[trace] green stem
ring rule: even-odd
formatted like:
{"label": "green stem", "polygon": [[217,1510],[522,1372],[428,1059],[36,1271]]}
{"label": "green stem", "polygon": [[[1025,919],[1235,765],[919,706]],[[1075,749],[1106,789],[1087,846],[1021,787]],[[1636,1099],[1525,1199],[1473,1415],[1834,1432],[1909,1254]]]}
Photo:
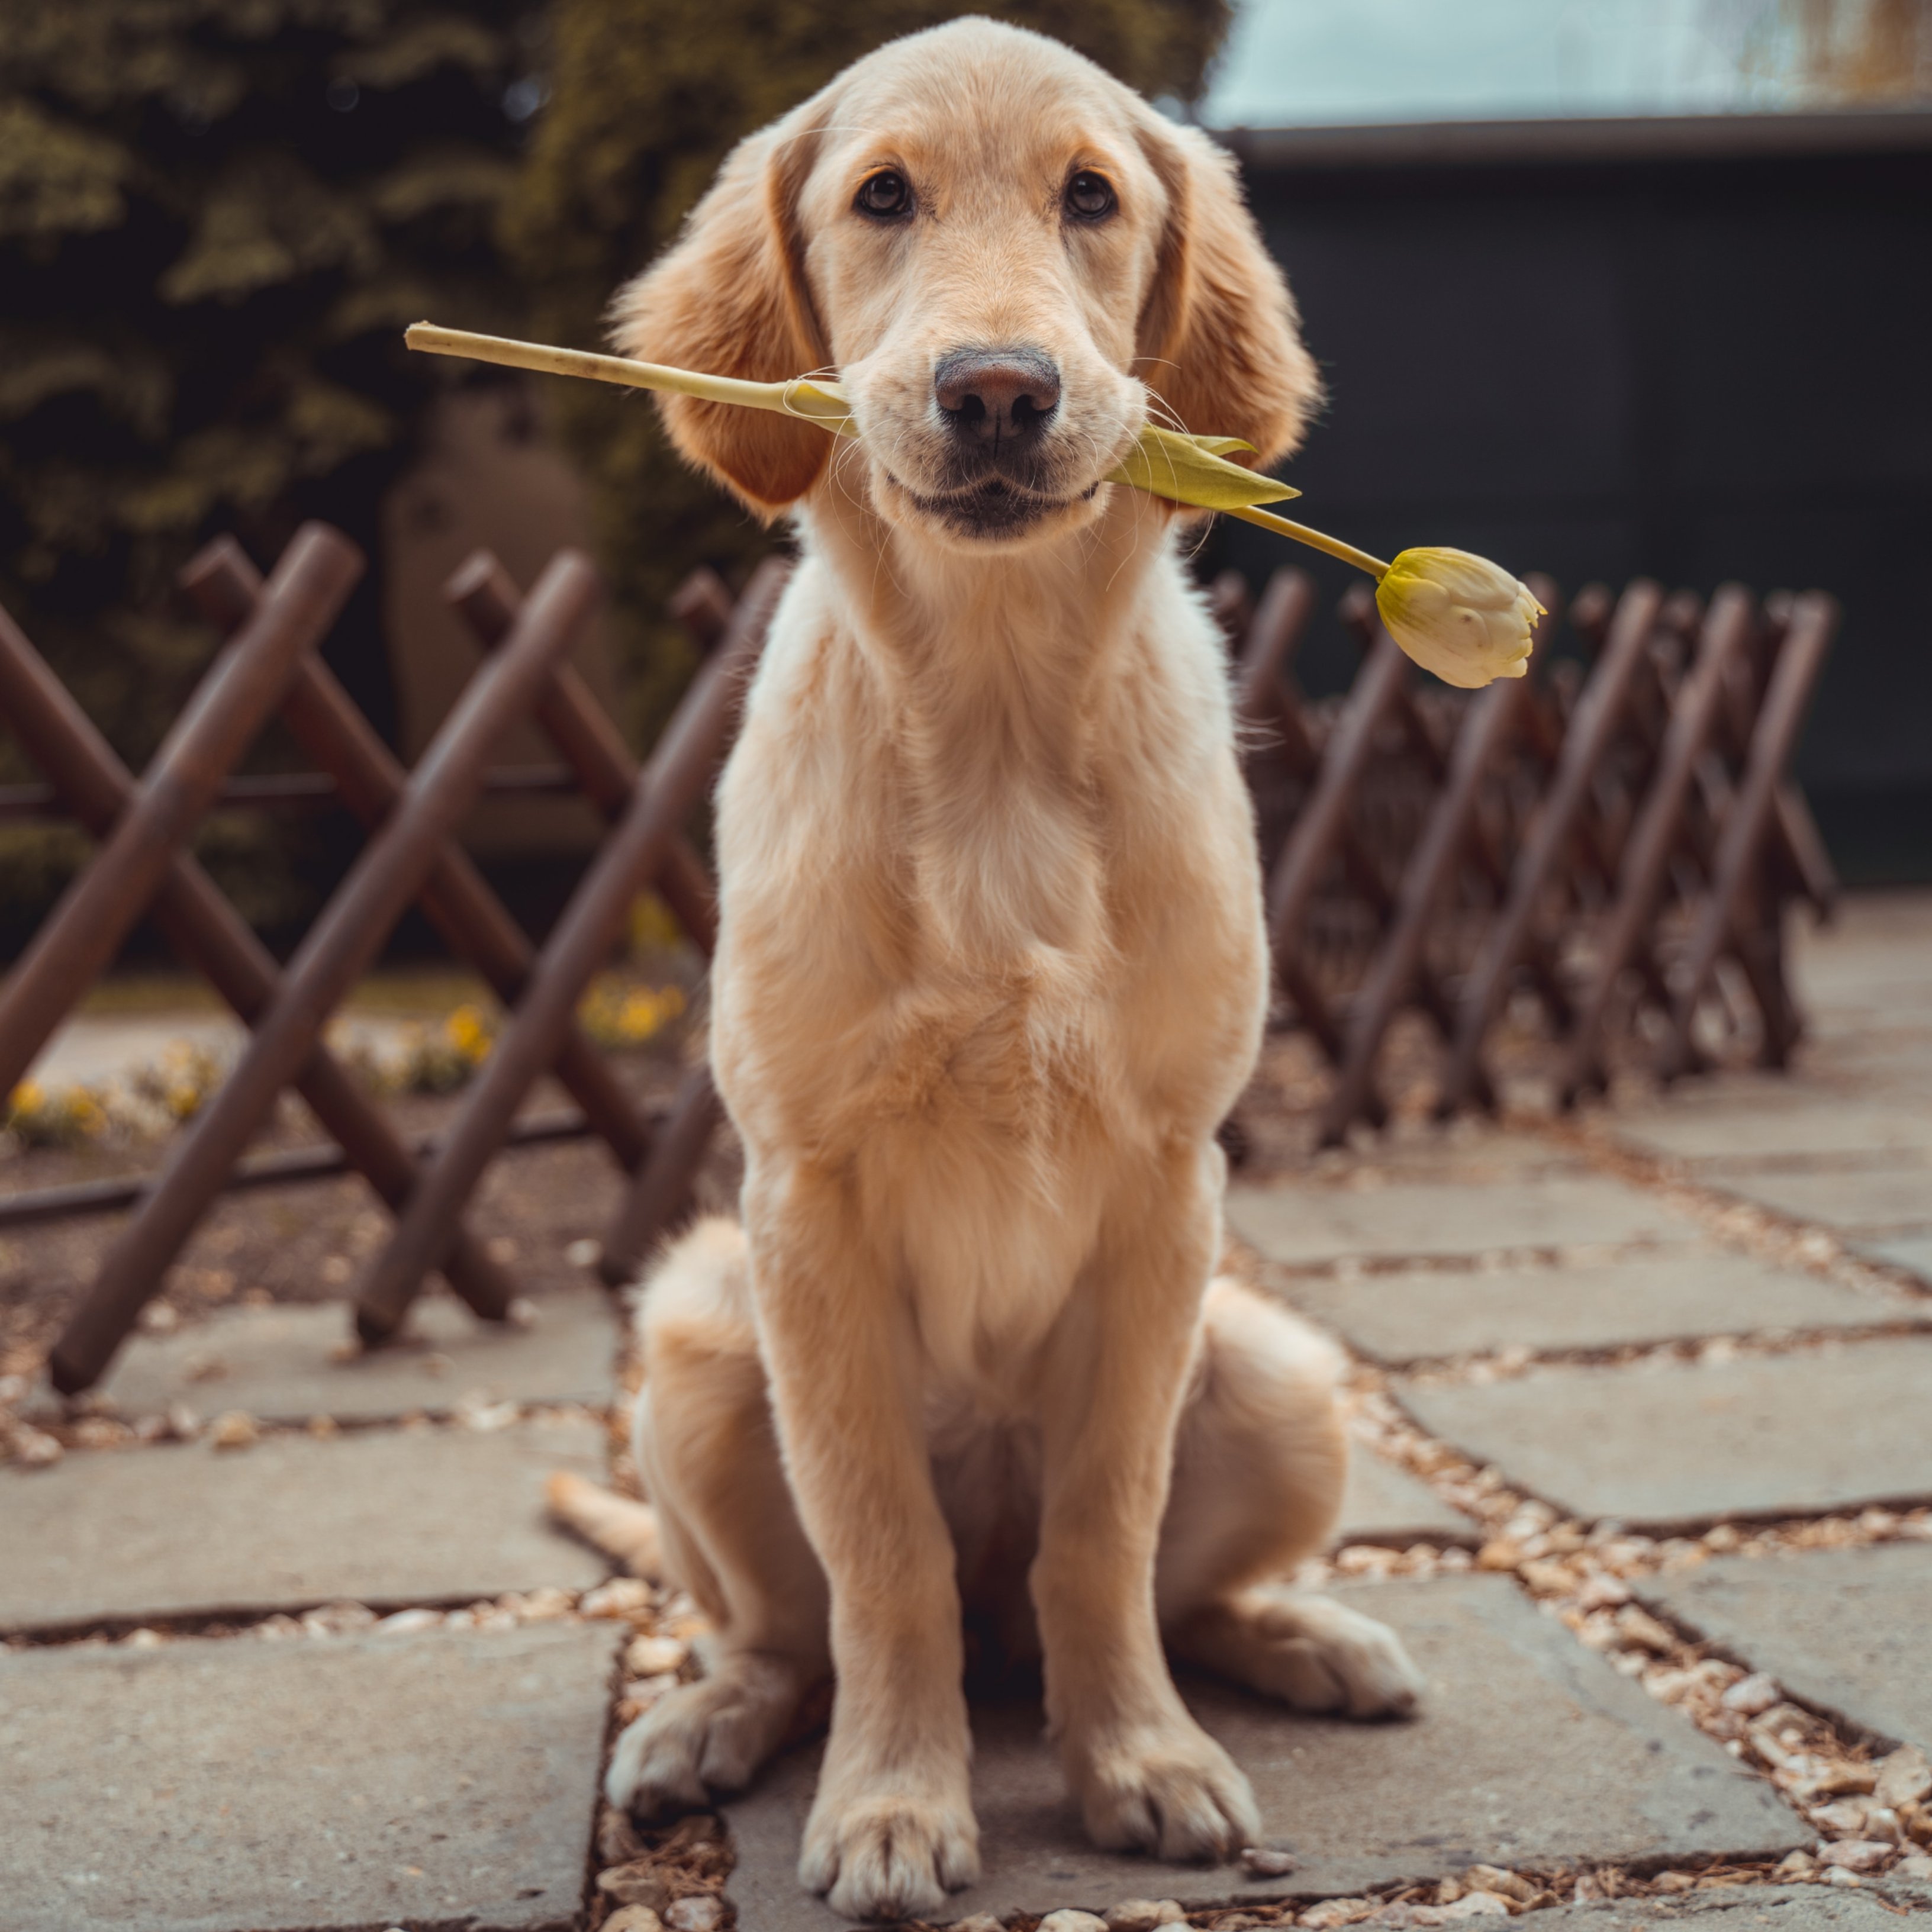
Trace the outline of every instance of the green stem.
{"label": "green stem", "polygon": [[1325,553],[1354,566],[1378,580],[1391,568],[1390,564],[1344,542],[1258,507],[1240,506],[1222,512],[1268,529]]}
{"label": "green stem", "polygon": [[539,345],[420,322],[405,330],[405,345],[412,350],[464,358],[530,370],[570,376],[785,413],[787,383],[764,383],[694,372],[598,353]]}

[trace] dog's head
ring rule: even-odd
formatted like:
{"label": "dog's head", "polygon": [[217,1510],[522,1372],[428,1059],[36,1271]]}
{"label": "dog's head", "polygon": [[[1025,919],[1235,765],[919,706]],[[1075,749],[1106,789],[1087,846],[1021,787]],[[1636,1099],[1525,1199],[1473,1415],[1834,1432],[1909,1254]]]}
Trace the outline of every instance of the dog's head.
{"label": "dog's head", "polygon": [[[856,64],[810,101],[738,146],[669,254],[621,292],[614,307],[616,343],[629,356],[764,381],[836,367],[861,431],[857,449],[842,448],[838,478],[896,526],[972,548],[1064,531],[1094,515],[1100,480],[1125,454],[1148,417],[1198,433],[1244,436],[1264,464],[1293,446],[1318,388],[1286,285],[1242,202],[1230,161],[1198,133],[1170,124],[1090,62],[1040,35],[972,18],[894,42]],[[766,513],[803,498],[827,472],[835,440],[814,425],[685,398],[660,399],[678,448]]]}

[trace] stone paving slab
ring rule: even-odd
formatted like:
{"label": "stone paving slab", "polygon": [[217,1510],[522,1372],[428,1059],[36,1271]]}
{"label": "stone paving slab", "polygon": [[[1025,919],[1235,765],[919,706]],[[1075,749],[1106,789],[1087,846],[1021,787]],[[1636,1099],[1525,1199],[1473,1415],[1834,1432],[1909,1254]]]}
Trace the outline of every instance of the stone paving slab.
{"label": "stone paving slab", "polygon": [[1899,1912],[1862,1888],[1857,1891],[1809,1886],[1733,1886],[1680,1894],[1594,1901],[1552,1908],[1535,1916],[1538,1932],[1643,1932],[1646,1927],[1685,1919],[1705,1920],[1711,1932],[1898,1932]]}
{"label": "stone paving slab", "polygon": [[0,1816],[6,1819],[1,1920],[10,1932],[373,1932],[398,1924],[466,1928],[470,1932],[561,1932],[578,1924],[616,1636],[609,1624],[540,1625],[500,1634],[448,1632],[326,1639],[188,1640],[146,1651],[89,1646],[51,1647],[0,1655]]}
{"label": "stone paving slab", "polygon": [[232,1310],[168,1334],[140,1334],[128,1341],[100,1390],[127,1418],[159,1413],[182,1403],[204,1416],[234,1408],[270,1421],[302,1423],[317,1414],[354,1423],[391,1419],[414,1412],[443,1414],[471,1394],[528,1403],[578,1402],[602,1405],[611,1400],[617,1325],[610,1298],[588,1288],[550,1294],[535,1302],[534,1323],[526,1329],[479,1321],[451,1295],[428,1294],[412,1306],[407,1338],[368,1353],[353,1353],[352,1313],[346,1303]]}
{"label": "stone paving slab", "polygon": [[601,1478],[606,1465],[602,1430],[595,1423],[529,1422],[490,1434],[450,1428],[368,1432],[324,1441],[301,1435],[268,1436],[246,1450],[219,1452],[204,1444],[73,1454],[50,1470],[0,1469],[0,1630],[52,1630],[144,1618],[197,1616],[299,1608],[340,1599],[388,1606],[471,1600],[545,1585],[587,1588],[607,1574],[604,1560],[546,1524],[542,1499],[544,1477],[559,1466]]}
{"label": "stone paving slab", "polygon": [[1415,1541],[1466,1543],[1478,1540],[1479,1529],[1474,1520],[1442,1499],[1424,1481],[1359,1444],[1352,1444],[1342,1511],[1330,1546],[1361,1540],[1400,1546]]}
{"label": "stone paving slab", "polygon": [[1552,1366],[1486,1384],[1398,1384],[1400,1396],[1423,1427],[1561,1508],[1586,1520],[1612,1516],[1646,1528],[1689,1524],[1729,1516],[1778,1516],[1932,1498],[1932,1338],[1912,1336],[1814,1348],[1719,1364],[1647,1364],[1639,1368]]}
{"label": "stone paving slab", "polygon": [[[1292,1880],[1245,1880],[1238,1869],[1180,1866],[1099,1852],[1084,1838],[1034,1706],[976,1708],[974,1781],[986,1875],[949,1904],[948,1917],[1077,1906],[1097,1910],[1125,1898],[1172,1897],[1191,1905],[1284,1894],[1342,1894],[1397,1878],[1438,1876],[1482,1859],[1508,1864],[1585,1858],[1619,1859],[1794,1847],[1808,1836],[1803,1822],[1714,1744],[1533,1609],[1505,1579],[1468,1577],[1350,1590],[1347,1599],[1399,1629],[1432,1686],[1426,1714],[1410,1724],[1358,1725],[1300,1716],[1203,1680],[1184,1684],[1190,1706],[1254,1778],[1269,1843],[1289,1846],[1304,1861]],[[818,1932],[839,1922],[797,1887],[794,1865],[815,1776],[816,1748],[783,1759],[730,1813],[738,1860],[729,1888],[742,1926],[762,1932]]]}
{"label": "stone paving slab", "polygon": [[1813,1552],[1757,1559],[1718,1558],[1691,1572],[1646,1582],[1642,1592],[1721,1647],[1768,1673],[1805,1702],[1829,1709],[1895,1744],[1910,1743],[1932,1754],[1932,1670],[1927,1666],[1927,1637],[1932,1630],[1932,1546],[1894,1544],[1838,1552]]}
{"label": "stone paving slab", "polygon": [[1702,1336],[1872,1326],[1906,1318],[1932,1323],[1932,1298],[1920,1309],[1720,1249],[1674,1245],[1640,1257],[1520,1268],[1419,1270],[1293,1278],[1285,1291],[1293,1304],[1341,1334],[1357,1351],[1388,1364],[1526,1346],[1538,1352],[1605,1348]]}
{"label": "stone paving slab", "polygon": [[1932,1090],[1932,1027],[1918,1028],[1874,1029],[1821,1042],[1818,1059],[1834,1081],[1856,1088],[1876,1100],[1894,1101],[1908,1107],[1923,1107],[1926,1094]]}
{"label": "stone paving slab", "polygon": [[1932,1286],[1932,1232],[1855,1244],[1855,1250],[1867,1257],[1912,1271]]}
{"label": "stone paving slab", "polygon": [[1728,1172],[1714,1180],[1724,1191],[1784,1216],[1840,1230],[1907,1228],[1918,1223],[1932,1228],[1932,1159],[1838,1168],[1808,1166],[1749,1172]]}
{"label": "stone paving slab", "polygon": [[1696,1228],[1654,1196],[1606,1175],[1557,1172],[1520,1180],[1480,1184],[1470,1180],[1396,1181],[1369,1187],[1295,1184],[1229,1189],[1226,1218],[1234,1232],[1271,1262],[1304,1265],[1346,1258],[1400,1258],[1468,1256],[1493,1252],[1684,1241],[1695,1238]]}
{"label": "stone paving slab", "polygon": [[1610,1124],[1618,1138],[1658,1154],[1719,1165],[1791,1156],[1898,1154],[1922,1157],[1932,1150],[1932,1106],[1912,1108],[1862,1094],[1782,1090],[1768,1078],[1725,1087],[1708,1094],[1675,1094],[1651,1107],[1612,1116]]}

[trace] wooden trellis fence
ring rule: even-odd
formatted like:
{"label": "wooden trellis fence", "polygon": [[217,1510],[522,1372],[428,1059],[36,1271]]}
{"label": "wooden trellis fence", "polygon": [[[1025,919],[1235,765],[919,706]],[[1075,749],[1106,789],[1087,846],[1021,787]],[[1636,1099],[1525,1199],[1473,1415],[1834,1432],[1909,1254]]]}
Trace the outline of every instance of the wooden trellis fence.
{"label": "wooden trellis fence", "polygon": [[[59,801],[102,842],[0,988],[0,1092],[9,1092],[144,912],[250,1028],[242,1056],[147,1186],[52,1351],[50,1373],[63,1393],[92,1384],[224,1186],[283,1089],[292,1086],[396,1216],[394,1233],[356,1291],[357,1328],[370,1342],[392,1334],[426,1275],[437,1269],[479,1316],[505,1316],[514,1284],[461,1226],[462,1210],[535,1080],[552,1072],[634,1184],[606,1246],[635,1258],[684,1196],[718,1116],[707,1072],[694,1072],[664,1121],[648,1120],[574,1018],[585,986],[607,958],[636,895],[654,885],[707,954],[716,932],[710,880],[681,829],[727,748],[739,688],[760,651],[786,566],[767,564],[733,609],[714,578],[686,586],[679,614],[711,652],[652,758],[641,770],[563,656],[598,595],[595,572],[580,554],[562,552],[524,598],[488,556],[472,558],[448,586],[488,656],[413,772],[403,770],[315,653],[363,568],[355,546],[325,525],[302,530],[266,584],[232,542],[212,545],[184,572],[184,590],[230,638],[141,780],[133,780],[18,629],[0,614],[0,706]],[[328,1052],[322,1034],[335,1009],[418,899],[454,951],[469,958],[511,1010],[508,1024],[446,1134],[412,1148]],[[364,851],[285,968],[278,966],[184,848],[244,751],[278,713],[368,832]],[[543,948],[536,950],[454,840],[457,826],[484,784],[489,753],[515,718],[536,716],[574,781],[614,828]],[[336,1164],[282,1162],[287,1178]]]}
{"label": "wooden trellis fence", "polygon": [[[508,1144],[573,1133],[598,1136],[631,1182],[602,1250],[604,1279],[626,1282],[685,1202],[722,1112],[706,1066],[694,1066],[662,1118],[647,1118],[574,1018],[638,892],[654,886],[707,958],[716,938],[712,881],[682,829],[729,748],[740,690],[760,652],[787,566],[766,563],[735,604],[709,572],[688,580],[672,608],[707,654],[699,677],[641,769],[564,656],[598,594],[588,561],[562,552],[525,596],[485,553],[463,566],[446,592],[475,633],[483,663],[413,772],[397,762],[316,655],[363,565],[339,532],[308,525],[265,582],[232,541],[213,544],[183,574],[185,595],[228,640],[142,777],[134,778],[4,614],[0,612],[0,708],[47,782],[0,795],[0,812],[62,810],[95,836],[100,848],[0,988],[0,1094],[10,1091],[143,914],[250,1027],[243,1055],[154,1178],[56,1189],[0,1204],[10,1222],[118,1205],[134,1210],[53,1350],[52,1379],[70,1394],[94,1382],[220,1192],[356,1169],[392,1210],[394,1229],[353,1290],[358,1331],[371,1345],[392,1336],[432,1271],[486,1318],[507,1313],[514,1284],[463,1227],[463,1212],[489,1163]],[[1568,605],[1540,578],[1545,647],[1565,615],[1587,662],[1537,653],[1538,674],[1471,695],[1422,687],[1362,592],[1342,607],[1363,656],[1345,696],[1312,704],[1294,682],[1292,660],[1316,605],[1310,579],[1280,570],[1256,602],[1236,576],[1209,587],[1229,644],[1264,864],[1280,1023],[1306,1030],[1334,1070],[1322,1138],[1387,1118],[1377,1065],[1396,1016],[1419,1008],[1441,1039],[1441,1111],[1498,1104],[1492,1037],[1513,994],[1528,992],[1562,1050],[1561,1103],[1602,1085],[1614,1042],[1648,1029],[1650,1063],[1666,1078],[1700,1066],[1702,1015],[1754,1026],[1760,1060],[1784,1065],[1801,1026],[1782,967],[1783,909],[1797,895],[1828,912],[1836,882],[1787,765],[1838,616],[1822,592],[1756,601],[1736,585],[1702,602],[1639,580],[1616,598],[1593,586]],[[328,1052],[325,1027],[412,903],[504,1001],[508,1019],[442,1134],[411,1143]],[[274,962],[185,849],[200,819],[218,803],[341,804],[365,827],[363,853],[286,967]],[[460,820],[484,791],[580,790],[608,822],[608,833],[549,938],[534,948],[455,841]],[[298,1090],[336,1145],[242,1162],[248,1144],[286,1087]],[[279,714],[317,770],[254,781],[229,775],[265,722]],[[493,772],[487,760],[513,719],[534,716],[558,752],[556,767]],[[518,1108],[542,1076],[554,1073],[579,1112],[519,1123]]]}
{"label": "wooden trellis fence", "polygon": [[[1310,706],[1293,684],[1291,659],[1315,603],[1306,578],[1279,572],[1238,638],[1238,691],[1268,874],[1268,912],[1284,1018],[1316,1041],[1336,1076],[1318,1125],[1324,1142],[1387,1117],[1376,1066],[1397,1013],[1417,1007],[1433,1023],[1445,1054],[1438,1112],[1498,1104],[1488,1046],[1511,994],[1532,993],[1563,1050],[1556,1096],[1564,1106],[1604,1084],[1612,1036],[1654,1029],[1650,1064],[1666,1079],[1700,1066],[1700,1016],[1715,1000],[1731,1026],[1740,989],[1751,1003],[1760,1064],[1784,1066],[1801,1028],[1783,968],[1783,911],[1795,896],[1828,915],[1837,882],[1788,764],[1838,615],[1823,592],[1774,596],[1761,608],[1742,586],[1726,586],[1708,605],[1639,580],[1614,602],[1600,586],[1581,592],[1567,614],[1589,661],[1550,660],[1546,648],[1564,610],[1556,585],[1531,579],[1546,609],[1532,678],[1498,682],[1474,695],[1420,690],[1362,592],[1342,607],[1364,648],[1360,670],[1340,703]],[[1224,589],[1216,608],[1238,612],[1239,600]]]}

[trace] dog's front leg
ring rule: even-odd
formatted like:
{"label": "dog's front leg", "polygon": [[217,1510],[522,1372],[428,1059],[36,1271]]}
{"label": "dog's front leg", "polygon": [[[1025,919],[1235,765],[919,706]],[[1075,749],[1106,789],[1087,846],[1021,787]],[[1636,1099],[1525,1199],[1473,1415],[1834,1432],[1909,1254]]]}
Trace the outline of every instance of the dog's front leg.
{"label": "dog's front leg", "polygon": [[1221,1166],[1213,1146],[1171,1149],[1145,1186],[1122,1191],[1100,1252],[1054,1333],[1050,1400],[1042,1408],[1043,1490],[1040,1546],[1030,1579],[1044,1651],[1048,1717],[1090,1836],[1105,1848],[1153,1850],[1168,1860],[1225,1856],[1258,1837],[1259,1819],[1247,1778],[1186,1712],[1172,1683],[1156,1620],[1154,1568],[1170,1474],[1175,1425],[1219,1234]]}
{"label": "dog's front leg", "polygon": [[786,1465],[802,1524],[829,1580],[836,1688],[830,1736],[800,1858],[800,1880],[845,1916],[861,1918],[924,1916],[978,1875],[977,1832],[968,1792],[969,1736],[962,1682],[962,1645],[953,1547],[934,1492],[921,1410],[916,1335],[890,1265],[872,1244],[848,1184],[802,1163],[747,1180],[745,1202],[759,1318]]}

